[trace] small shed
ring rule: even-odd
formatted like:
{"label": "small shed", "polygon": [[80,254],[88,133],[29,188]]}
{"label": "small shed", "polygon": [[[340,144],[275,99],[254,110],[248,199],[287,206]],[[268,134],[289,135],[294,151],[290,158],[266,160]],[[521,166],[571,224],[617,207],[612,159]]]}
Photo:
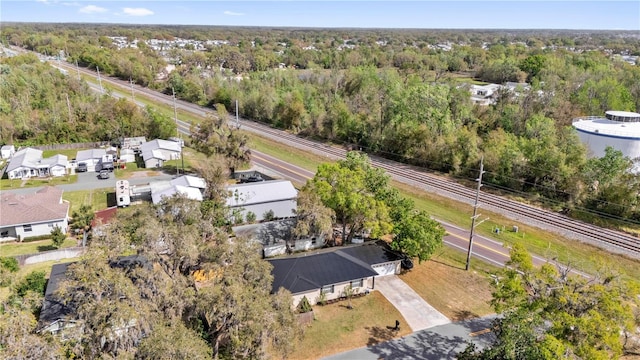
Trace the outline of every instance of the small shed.
{"label": "small shed", "polygon": [[0,158],[4,159],[8,159],[12,157],[15,152],[15,148],[14,145],[3,145],[0,149]]}

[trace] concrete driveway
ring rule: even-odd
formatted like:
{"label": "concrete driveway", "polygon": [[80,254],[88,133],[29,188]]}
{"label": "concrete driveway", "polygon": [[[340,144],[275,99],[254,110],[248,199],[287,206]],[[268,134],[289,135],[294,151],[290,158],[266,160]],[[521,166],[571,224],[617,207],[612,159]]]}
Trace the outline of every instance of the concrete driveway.
{"label": "concrete driveway", "polygon": [[451,322],[448,318],[439,312],[425,301],[411,288],[403,281],[395,275],[389,276],[375,277],[375,289],[381,292],[396,308],[403,316],[413,331],[421,330],[440,325],[447,324]]}

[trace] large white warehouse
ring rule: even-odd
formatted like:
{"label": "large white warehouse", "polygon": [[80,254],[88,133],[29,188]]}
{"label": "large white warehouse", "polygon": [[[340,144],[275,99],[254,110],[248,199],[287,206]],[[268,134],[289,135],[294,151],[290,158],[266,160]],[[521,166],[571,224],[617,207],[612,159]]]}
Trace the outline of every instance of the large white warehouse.
{"label": "large white warehouse", "polygon": [[632,112],[620,111],[607,111],[604,117],[598,116],[591,116],[574,119],[573,126],[578,132],[581,141],[587,145],[590,151],[590,156],[597,157],[601,157],[605,155],[605,147],[611,146],[636,162],[636,170],[640,160],[640,114]]}

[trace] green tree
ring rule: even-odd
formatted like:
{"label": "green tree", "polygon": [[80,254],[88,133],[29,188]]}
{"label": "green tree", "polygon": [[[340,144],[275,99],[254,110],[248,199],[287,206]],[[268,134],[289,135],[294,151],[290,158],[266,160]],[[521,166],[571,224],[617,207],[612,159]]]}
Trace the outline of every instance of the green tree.
{"label": "green tree", "polygon": [[152,107],[148,106],[146,109],[146,113],[149,120],[149,124],[147,136],[151,139],[167,139],[176,136],[177,132],[177,126],[176,121],[165,114]]}
{"label": "green tree", "polygon": [[19,264],[17,260],[13,257],[0,257],[0,287],[4,287],[10,285],[13,279],[15,273],[17,273],[19,269]]}
{"label": "green tree", "polygon": [[44,271],[33,271],[26,276],[23,280],[16,285],[15,292],[18,296],[23,297],[27,294],[28,291],[32,291],[37,294],[44,295],[45,289],[47,282]]}
{"label": "green tree", "polygon": [[428,214],[422,211],[413,211],[403,217],[399,222],[394,225],[394,235],[393,240],[390,245],[395,250],[397,250],[411,257],[417,257],[420,262],[428,260],[433,253],[441,246],[445,232],[444,228],[436,221],[431,218]]}
{"label": "green tree", "polygon": [[55,226],[50,233],[53,246],[57,247],[55,248],[60,248],[60,247],[64,242],[66,240],[67,234],[61,230],[63,229],[59,228],[61,227]]}
{"label": "green tree", "polygon": [[335,212],[336,220],[342,225],[342,244],[349,243],[355,234],[366,230],[370,232],[372,237],[378,237],[392,231],[387,206],[383,201],[376,198],[376,192],[388,186],[388,178],[381,170],[372,168],[366,155],[356,152],[349,152],[345,160],[341,160],[335,163],[326,163],[319,166],[314,178],[307,183],[308,191],[316,192],[324,204]]}
{"label": "green tree", "polygon": [[335,216],[333,210],[323,205],[322,201],[317,193],[310,191],[310,187],[305,187],[298,193],[297,200],[297,206],[295,211],[296,219],[296,225],[293,231],[293,235],[297,238],[307,236],[315,236],[323,238],[331,234],[334,218]]}
{"label": "green tree", "polygon": [[95,215],[90,205],[84,204],[77,210],[72,213],[71,222],[71,228],[79,230],[83,232],[88,231],[95,216]]}
{"label": "green tree", "polygon": [[638,319],[633,312],[640,304],[640,288],[636,280],[625,280],[621,275],[608,270],[603,270],[593,277],[589,278],[571,273],[570,268],[560,267],[547,263],[538,268],[533,267],[531,257],[521,245],[515,244],[511,250],[511,258],[494,283],[492,305],[501,315],[494,323],[495,340],[491,346],[481,351],[476,351],[470,347],[461,355],[460,359],[552,359],[565,358],[600,359],[619,358],[624,350],[621,335],[638,334]]}

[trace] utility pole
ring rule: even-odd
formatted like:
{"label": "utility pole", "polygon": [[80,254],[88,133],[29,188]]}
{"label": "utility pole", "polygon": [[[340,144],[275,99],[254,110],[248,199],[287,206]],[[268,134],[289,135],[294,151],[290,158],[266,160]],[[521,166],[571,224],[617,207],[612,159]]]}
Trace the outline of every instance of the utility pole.
{"label": "utility pole", "polygon": [[130,78],[130,85],[131,89],[132,101],[135,102],[135,98],[133,84],[131,76]]}
{"label": "utility pole", "polygon": [[[173,102],[174,108],[174,118],[176,125],[177,136],[179,140],[180,140],[180,135],[178,125],[177,113],[176,104],[176,99],[174,87],[172,87]],[[180,141],[178,143],[180,147],[180,155],[182,159],[182,146],[180,142]],[[179,175],[179,168],[176,164],[176,174]]]}
{"label": "utility pole", "polygon": [[238,101],[236,98],[235,102],[235,106],[236,120],[237,129],[241,128],[240,127],[239,121],[238,108]]}
{"label": "utility pole", "polygon": [[476,179],[477,183],[476,195],[473,210],[472,222],[471,226],[469,242],[468,251],[465,270],[469,271],[473,244],[474,230],[476,226],[487,220],[487,219],[483,220],[476,225],[476,219],[481,215],[476,213],[479,205],[478,201],[480,193],[480,189],[482,186],[482,177],[484,172],[483,169],[483,157],[481,157],[479,177]]}
{"label": "utility pole", "polygon": [[98,75],[99,84],[100,84],[101,93],[104,94],[104,90],[102,86],[101,78],[99,70],[99,67],[96,67]]}
{"label": "utility pole", "polygon": [[79,71],[78,62],[76,59],[75,62],[77,73],[79,82],[81,80],[81,76]]}
{"label": "utility pole", "polygon": [[66,100],[68,108],[69,120],[70,124],[72,121],[72,116],[70,102],[69,98],[67,93],[65,93]]}

